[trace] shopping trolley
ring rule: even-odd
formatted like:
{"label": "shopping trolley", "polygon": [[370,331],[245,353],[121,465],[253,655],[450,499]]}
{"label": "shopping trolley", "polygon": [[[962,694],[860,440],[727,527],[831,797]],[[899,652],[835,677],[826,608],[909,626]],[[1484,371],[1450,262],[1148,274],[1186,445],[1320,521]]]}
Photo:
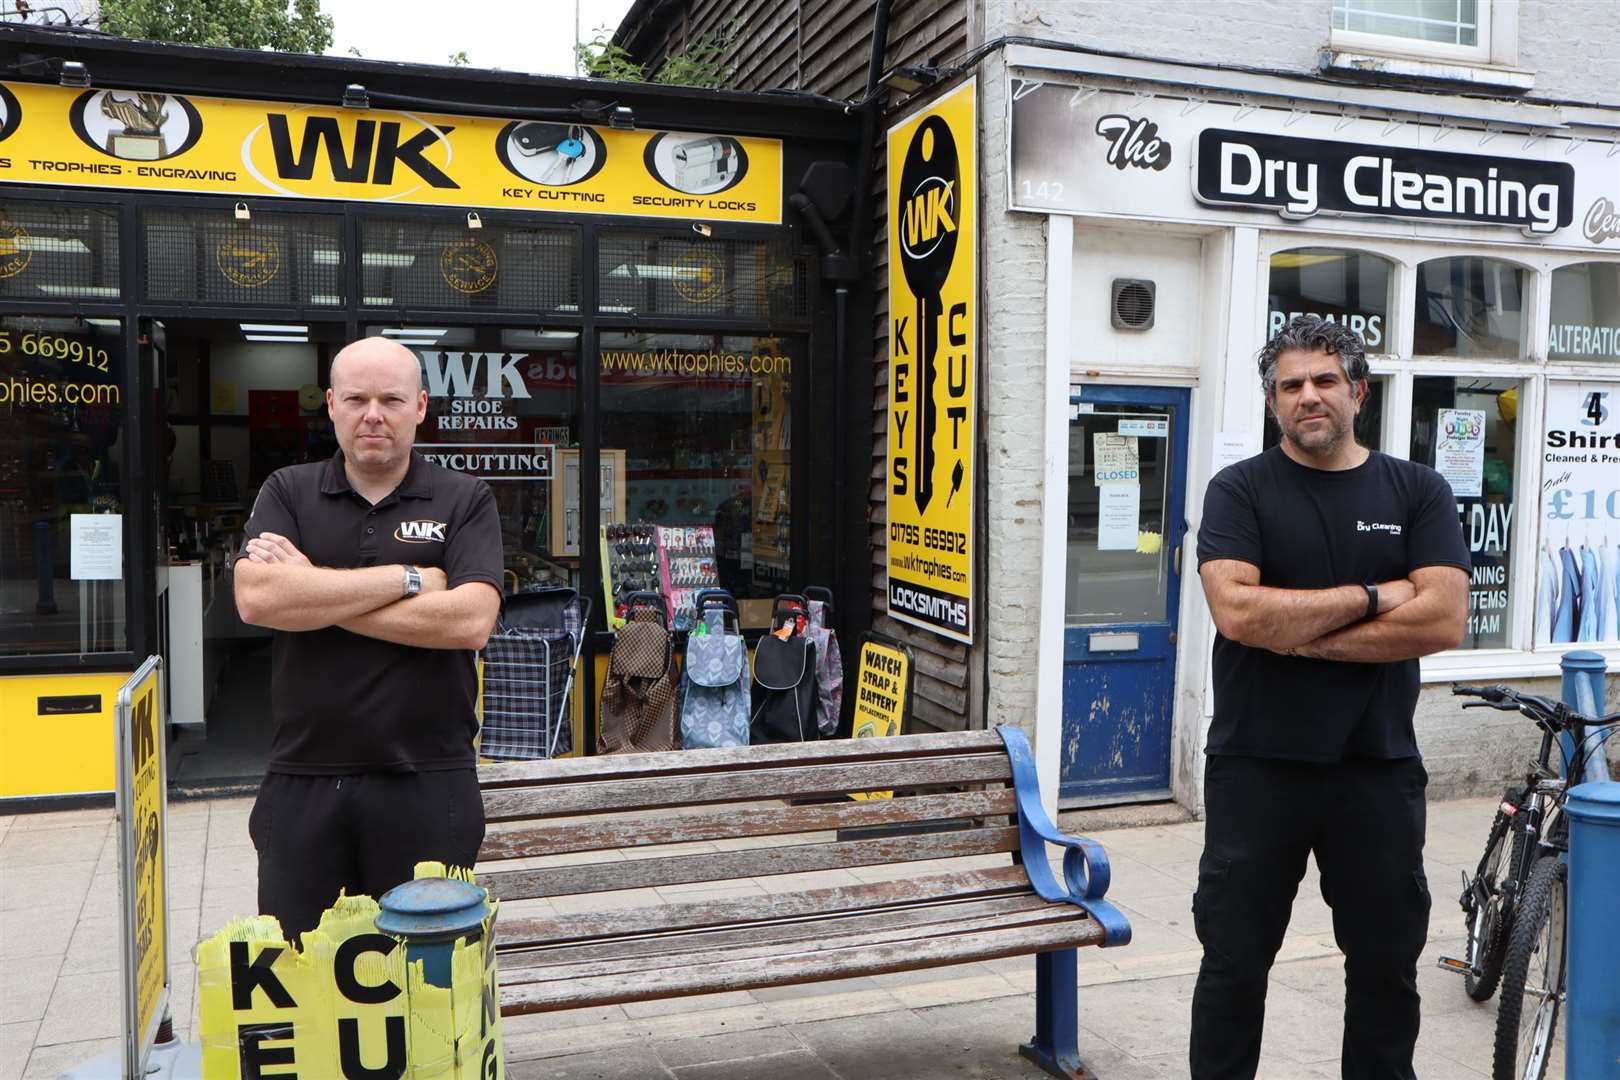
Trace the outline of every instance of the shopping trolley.
{"label": "shopping trolley", "polygon": [[483,650],[483,703],[480,757],[500,761],[558,757],[573,752],[571,716],[573,686],[590,606],[573,588],[552,587],[505,596],[501,618]]}

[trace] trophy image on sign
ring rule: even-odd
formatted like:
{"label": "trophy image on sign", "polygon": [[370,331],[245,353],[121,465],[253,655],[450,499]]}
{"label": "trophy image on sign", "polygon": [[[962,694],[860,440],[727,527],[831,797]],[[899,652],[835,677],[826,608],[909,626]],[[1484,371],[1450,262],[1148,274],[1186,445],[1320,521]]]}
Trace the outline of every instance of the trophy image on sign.
{"label": "trophy image on sign", "polygon": [[109,91],[103,98],[100,106],[102,114],[122,125],[122,132],[109,132],[107,149],[116,156],[128,160],[158,160],[166,156],[167,150],[162,133],[163,124],[169,119],[165,108],[167,95],[142,93],[127,99]]}

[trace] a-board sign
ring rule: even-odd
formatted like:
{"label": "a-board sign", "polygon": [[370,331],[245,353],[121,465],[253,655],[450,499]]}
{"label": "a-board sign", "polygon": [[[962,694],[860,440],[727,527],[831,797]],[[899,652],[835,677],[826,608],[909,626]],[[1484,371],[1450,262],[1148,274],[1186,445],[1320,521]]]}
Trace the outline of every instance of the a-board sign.
{"label": "a-board sign", "polygon": [[129,1080],[144,1077],[148,1055],[168,1005],[169,981],[166,857],[166,737],[161,706],[161,657],[151,656],[119,690],[116,701],[117,811],[120,845],[120,886],[122,919],[124,1076]]}
{"label": "a-board sign", "polygon": [[[370,896],[343,896],[324,912],[317,927],[302,934],[299,949],[289,945],[274,917],[258,916],[231,922],[197,947],[198,1016],[204,1078],[221,1080],[504,1080],[504,1052],[501,1036],[495,930],[498,902],[492,903],[479,932],[450,944],[449,987],[433,983],[422,960],[410,961],[400,941],[376,928],[379,906]],[[435,863],[420,863],[416,876],[471,876]]]}
{"label": "a-board sign", "polygon": [[[878,634],[868,634],[863,640],[856,674],[852,738],[886,737],[902,734],[910,703],[913,658],[910,649],[902,643]],[[851,797],[860,801],[892,797],[892,791],[854,792]]]}

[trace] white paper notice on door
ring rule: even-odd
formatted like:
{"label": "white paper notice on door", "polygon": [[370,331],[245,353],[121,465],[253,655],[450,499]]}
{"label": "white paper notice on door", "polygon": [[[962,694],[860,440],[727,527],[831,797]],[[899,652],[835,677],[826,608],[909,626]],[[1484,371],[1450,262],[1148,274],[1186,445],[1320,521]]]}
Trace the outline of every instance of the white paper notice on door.
{"label": "white paper notice on door", "polygon": [[1134,482],[1124,483],[1105,483],[1099,486],[1098,550],[1124,550],[1135,551],[1137,547],[1140,512],[1140,485]]}
{"label": "white paper notice on door", "polygon": [[1438,414],[1434,468],[1448,481],[1456,497],[1478,497],[1482,495],[1483,454],[1486,414],[1481,410],[1439,409]]}
{"label": "white paper notice on door", "polygon": [[71,514],[70,519],[70,577],[74,580],[121,580],[123,572],[122,551],[122,514]]}
{"label": "white paper notice on door", "polygon": [[1139,481],[1139,458],[1138,441],[1137,437],[1098,432],[1093,434],[1094,456],[1094,484],[1100,486],[1115,482],[1128,482],[1134,485]]}

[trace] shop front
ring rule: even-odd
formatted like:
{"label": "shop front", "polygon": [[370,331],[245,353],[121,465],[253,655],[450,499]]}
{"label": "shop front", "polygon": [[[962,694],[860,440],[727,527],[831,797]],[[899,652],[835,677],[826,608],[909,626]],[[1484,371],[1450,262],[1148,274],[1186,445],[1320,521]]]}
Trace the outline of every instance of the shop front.
{"label": "shop front", "polygon": [[1209,655],[1213,632],[1197,579],[1194,546],[1205,486],[1223,466],[1276,443],[1253,358],[1259,346],[1293,314],[1312,312],[1353,328],[1365,340],[1374,376],[1356,431],[1367,446],[1434,467],[1449,481],[1474,560],[1466,638],[1460,648],[1425,659],[1417,731],[1437,790],[1480,793],[1516,767],[1526,733],[1458,712],[1447,694],[1452,680],[1504,681],[1555,675],[1560,653],[1575,645],[1620,661],[1620,632],[1613,623],[1620,528],[1620,120],[1612,111],[1325,86],[1307,80],[1009,47],[1002,91],[1009,145],[1007,235],[1045,225],[1046,423],[1046,470],[1043,523],[1041,596],[1064,598],[1061,619],[1043,610],[1039,739],[1066,806],[1174,797],[1195,809],[1201,802],[1202,753],[1212,702]]}
{"label": "shop front", "polygon": [[[593,629],[606,631],[616,601],[636,585],[677,592],[667,568],[627,558],[626,536],[677,530],[710,546],[691,571],[739,597],[744,628],[766,625],[772,596],[811,584],[839,587],[829,517],[808,512],[840,498],[832,461],[842,425],[817,255],[786,203],[811,164],[853,159],[838,109],[817,99],[694,91],[314,58],[289,57],[111,42],[98,36],[19,30],[0,60],[0,566],[0,800],[110,791],[112,692],[146,654],[165,655],[168,720],[180,734],[173,775],[182,786],[252,779],[267,747],[268,635],[236,618],[228,567],[258,487],[277,467],[329,457],[337,447],[323,401],[332,356],[359,336],[389,336],[418,355],[430,404],[417,446],[433,462],[487,479],[500,505],[508,593],[564,584],[592,600]],[[584,729],[595,694],[586,661],[575,716]],[[94,74],[85,86],[67,60]]]}

